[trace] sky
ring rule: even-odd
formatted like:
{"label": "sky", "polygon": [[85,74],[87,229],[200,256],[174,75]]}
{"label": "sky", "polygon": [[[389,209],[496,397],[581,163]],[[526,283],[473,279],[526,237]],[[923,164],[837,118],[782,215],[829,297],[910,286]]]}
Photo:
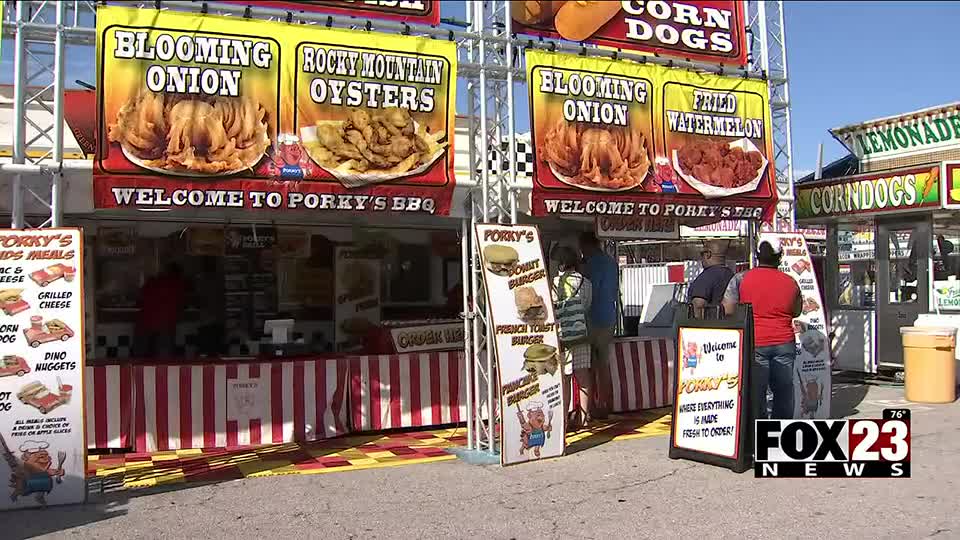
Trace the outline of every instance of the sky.
{"label": "sky", "polygon": [[[960,45],[960,33],[956,29],[956,21],[960,19],[960,2],[813,2],[789,0],[784,2],[788,61],[795,179],[815,169],[818,143],[824,143],[824,164],[845,154],[844,148],[829,135],[828,129],[960,100],[960,61],[956,58]],[[74,88],[78,79],[94,84],[93,50],[89,47],[69,47],[67,83]],[[5,38],[0,56],[0,84],[11,83],[13,43]],[[528,124],[524,89],[516,91],[518,130],[525,131]],[[463,19],[463,2],[445,2],[440,16]],[[466,90],[462,86],[458,98],[458,108],[464,112]]]}

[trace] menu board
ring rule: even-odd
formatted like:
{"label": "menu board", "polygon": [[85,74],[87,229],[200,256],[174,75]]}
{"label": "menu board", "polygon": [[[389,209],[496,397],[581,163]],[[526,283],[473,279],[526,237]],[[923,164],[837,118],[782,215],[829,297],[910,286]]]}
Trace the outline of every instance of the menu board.
{"label": "menu board", "polygon": [[793,323],[797,341],[797,354],[794,371],[795,406],[794,417],[809,419],[829,418],[831,406],[831,355],[823,301],[806,241],[802,234],[776,234],[783,249],[780,270],[789,275],[798,283],[802,297],[802,313]]}
{"label": "menu board", "polygon": [[337,246],[335,253],[335,344],[336,352],[350,352],[361,348],[365,337],[373,327],[379,325],[381,316],[381,271],[382,259],[364,250]]}
{"label": "menu board", "polygon": [[532,136],[535,153],[532,213],[540,215],[643,216],[685,220],[758,219],[771,216],[776,202],[767,82],[613,60],[528,50],[526,54],[531,111]]}
{"label": "menu board", "polygon": [[275,258],[273,249],[277,239],[275,230],[271,227],[228,228],[225,235],[226,257],[224,261],[224,288],[225,328],[229,337],[239,336],[244,341],[262,336],[265,320],[277,319],[278,301]]}
{"label": "menu board", "polygon": [[681,361],[678,371],[675,412],[674,447],[737,460],[741,409],[745,404],[741,401],[740,387],[743,346],[743,331],[738,329],[704,328],[680,328],[678,335],[678,357]]}
{"label": "menu board", "polygon": [[280,209],[320,212],[394,212],[449,215],[455,179],[453,143],[456,106],[457,45],[450,41],[233,17],[201,16],[177,11],[97,6],[98,145],[94,163],[94,203],[97,208]]}
{"label": "menu board", "polygon": [[0,509],[9,509],[84,502],[86,496],[85,443],[83,374],[84,366],[84,319],[82,265],[83,258],[82,235],[80,229],[45,229],[25,231],[0,231],[0,342],[4,344],[0,364],[0,453],[3,457],[0,472],[5,492],[0,498]]}
{"label": "menu board", "polygon": [[483,264],[483,276],[499,369],[500,409],[502,415],[501,464],[507,465],[563,455],[565,448],[565,415],[562,397],[563,374],[559,356],[559,343],[551,296],[551,286],[545,263],[538,229],[534,226],[478,225],[476,231],[477,242]]}

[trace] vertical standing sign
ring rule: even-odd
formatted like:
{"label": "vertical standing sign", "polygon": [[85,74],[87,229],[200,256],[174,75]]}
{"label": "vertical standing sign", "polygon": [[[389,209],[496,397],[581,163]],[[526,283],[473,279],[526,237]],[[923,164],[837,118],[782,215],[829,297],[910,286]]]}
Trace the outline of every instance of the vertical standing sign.
{"label": "vertical standing sign", "polygon": [[794,370],[795,408],[793,417],[809,419],[829,418],[831,406],[831,356],[822,297],[806,242],[802,234],[777,234],[784,251],[779,269],[797,281],[802,297],[802,314],[793,321],[797,344],[797,354]]}
{"label": "vertical standing sign", "polygon": [[0,341],[3,345],[0,361],[0,471],[5,492],[0,499],[0,509],[9,509],[84,502],[86,493],[85,474],[85,441],[83,379],[84,359],[82,254],[82,232],[78,229],[0,230]]}
{"label": "vertical standing sign", "polygon": [[670,458],[683,458],[729,468],[740,473],[750,467],[749,442],[752,437],[749,396],[749,366],[753,353],[752,308],[741,304],[731,318],[699,319],[693,317],[691,304],[684,304],[677,308],[675,319],[677,352],[675,397],[669,454]]}
{"label": "vertical standing sign", "polygon": [[501,464],[508,465],[563,455],[565,447],[565,418],[562,395],[563,374],[559,359],[559,344],[551,297],[550,284],[537,227],[532,226],[477,225],[476,235],[483,264],[483,273],[498,363],[501,422]]}
{"label": "vertical standing sign", "polygon": [[362,346],[363,339],[372,327],[379,325],[381,312],[381,287],[380,270],[383,259],[375,258],[368,251],[341,247],[337,247],[335,255],[335,347],[338,352],[346,352],[355,350]]}

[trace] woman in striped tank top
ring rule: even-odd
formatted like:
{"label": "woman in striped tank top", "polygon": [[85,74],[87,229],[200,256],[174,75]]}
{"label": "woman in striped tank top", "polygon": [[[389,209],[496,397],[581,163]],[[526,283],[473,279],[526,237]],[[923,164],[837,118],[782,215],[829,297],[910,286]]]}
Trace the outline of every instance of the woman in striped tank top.
{"label": "woman in striped tank top", "polygon": [[553,281],[555,315],[559,330],[565,378],[564,387],[564,402],[570,407],[570,374],[575,377],[579,387],[579,408],[571,412],[568,422],[570,429],[578,429],[587,425],[591,420],[591,414],[594,408],[591,399],[591,390],[596,386],[592,383],[594,378],[591,368],[591,351],[588,339],[587,316],[591,305],[592,291],[590,281],[577,271],[577,256],[574,250],[565,246],[559,246],[553,252],[550,257],[558,263],[558,272]]}

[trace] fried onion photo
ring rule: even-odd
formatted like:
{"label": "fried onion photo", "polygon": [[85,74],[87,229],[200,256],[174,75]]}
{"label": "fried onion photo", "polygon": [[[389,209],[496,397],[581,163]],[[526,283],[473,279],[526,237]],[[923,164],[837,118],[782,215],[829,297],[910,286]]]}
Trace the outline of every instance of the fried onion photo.
{"label": "fried onion photo", "polygon": [[548,164],[558,179],[573,186],[596,191],[623,191],[639,187],[646,177],[651,164],[648,153],[647,140],[643,133],[635,129],[613,127],[609,128],[571,124],[561,120],[545,134],[543,145],[538,149],[540,160]]}
{"label": "fried onion photo", "polygon": [[399,108],[370,111],[358,108],[350,110],[345,120],[318,121],[315,126],[309,126],[301,129],[303,144],[312,160],[334,176],[346,187],[357,187],[422,173],[442,155],[447,142],[441,142],[445,137],[445,131],[430,133],[420,124],[415,121],[408,110]]}
{"label": "fried onion photo", "polygon": [[267,112],[261,104],[249,98],[217,97],[200,97],[142,91],[118,110],[116,123],[109,125],[108,140],[120,144],[126,157],[139,166],[166,174],[223,176],[233,174],[253,167],[258,163],[271,143],[268,133]]}

